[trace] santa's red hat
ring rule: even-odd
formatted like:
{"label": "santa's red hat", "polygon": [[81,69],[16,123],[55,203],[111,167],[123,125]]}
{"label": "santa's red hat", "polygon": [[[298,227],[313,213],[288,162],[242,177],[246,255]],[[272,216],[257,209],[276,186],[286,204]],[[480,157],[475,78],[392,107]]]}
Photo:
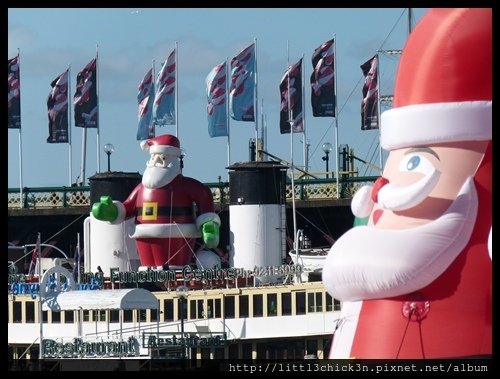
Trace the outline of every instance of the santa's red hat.
{"label": "santa's red hat", "polygon": [[145,150],[149,151],[150,154],[156,153],[174,156],[180,157],[181,155],[180,143],[177,137],[173,136],[174,135],[165,134],[141,142],[141,148]]}
{"label": "santa's red hat", "polygon": [[492,9],[466,9],[448,8],[446,9],[432,9],[423,17],[409,37],[402,54],[395,83],[393,109],[383,113],[381,117],[381,144],[384,149],[390,150],[408,146],[425,145],[446,142],[492,140]]}

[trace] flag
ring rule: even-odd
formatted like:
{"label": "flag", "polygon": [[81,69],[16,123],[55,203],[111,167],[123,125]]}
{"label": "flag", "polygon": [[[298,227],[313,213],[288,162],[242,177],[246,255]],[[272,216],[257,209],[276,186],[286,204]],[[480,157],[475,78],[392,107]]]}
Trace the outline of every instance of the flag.
{"label": "flag", "polygon": [[361,107],[361,121],[362,119],[361,129],[364,130],[379,129],[378,114],[378,57],[376,54],[375,56],[360,66],[365,77],[365,81],[362,89],[363,97]]}
{"label": "flag", "polygon": [[77,75],[76,84],[76,89],[74,97],[75,127],[93,128],[97,128],[98,109],[97,86],[97,58],[94,58]]}
{"label": "flag", "polygon": [[175,114],[176,73],[176,50],[174,49],[170,54],[166,62],[164,62],[157,78],[156,85],[156,92],[154,98],[152,118],[155,124],[162,126],[176,123]]}
{"label": "flag", "polygon": [[323,44],[314,51],[312,58],[313,72],[310,79],[311,83],[311,99],[313,114],[314,117],[335,117],[335,106],[336,102],[335,91],[335,78],[334,55],[334,40],[332,39]]}
{"label": "flag", "polygon": [[153,96],[154,92],[153,71],[151,67],[148,71],[138,87],[139,91],[137,96],[138,106],[138,123],[137,140],[145,140],[155,136],[155,131],[152,118]]}
{"label": "flag", "polygon": [[207,108],[208,120],[208,132],[210,137],[228,136],[228,125],[226,105],[227,97],[226,89],[227,77],[226,62],[225,62],[216,66],[211,70],[206,79],[208,104]]}
{"label": "flag", "polygon": [[35,271],[38,259],[40,248],[41,241],[40,240],[40,235],[38,235],[36,243],[36,245],[33,251],[31,260],[29,268],[28,275],[31,276],[35,275]]}
{"label": "flag", "polygon": [[243,50],[231,60],[230,69],[231,67],[231,79],[229,91],[229,104],[231,116],[234,120],[241,121],[255,121],[254,110],[255,69],[255,44],[252,44]]}
{"label": "flag", "polygon": [[53,80],[50,84],[52,88],[48,96],[47,101],[48,116],[49,136],[47,139],[48,143],[68,143],[68,86],[69,70],[66,71]]}
{"label": "flag", "polygon": [[21,129],[20,97],[20,74],[19,53],[17,56],[11,59],[8,59],[8,128]]}
{"label": "flag", "polygon": [[280,106],[280,130],[281,134],[290,133],[290,122],[293,122],[293,133],[304,132],[303,124],[302,89],[302,57],[300,60],[288,68],[283,77],[280,84],[281,103]]}

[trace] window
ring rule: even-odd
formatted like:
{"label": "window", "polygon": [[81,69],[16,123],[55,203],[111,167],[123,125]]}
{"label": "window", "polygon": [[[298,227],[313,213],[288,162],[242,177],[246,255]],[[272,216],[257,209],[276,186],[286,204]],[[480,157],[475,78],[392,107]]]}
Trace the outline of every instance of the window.
{"label": "window", "polygon": [[211,349],[210,347],[206,347],[204,348],[200,348],[201,355],[201,359],[210,359],[210,355]]}
{"label": "window", "polygon": [[252,359],[252,343],[243,343],[242,346],[242,359]]}
{"label": "window", "polygon": [[197,300],[190,300],[190,319],[202,319],[203,317],[203,302],[202,298]]}
{"label": "window", "polygon": [[165,299],[164,302],[164,306],[163,310],[164,316],[164,321],[172,321],[174,320],[173,299]]}
{"label": "window", "polygon": [[339,311],[340,309],[340,301],[334,298],[328,293],[326,293],[326,311]]}
{"label": "window", "polygon": [[239,317],[243,318],[244,317],[248,317],[249,315],[249,296],[247,295],[241,295],[239,298]]}
{"label": "window", "polygon": [[296,313],[297,315],[301,315],[306,313],[306,301],[305,292],[297,292],[295,293],[296,299]]}
{"label": "window", "polygon": [[86,322],[90,321],[90,311],[88,310],[83,310],[83,321]]}
{"label": "window", "polygon": [[214,311],[215,309],[214,316],[216,318],[221,318],[221,313],[222,315],[221,308],[221,299],[215,299],[215,306]]}
{"label": "window", "polygon": [[292,314],[291,303],[291,293],[287,292],[288,293],[283,293],[281,294],[282,304],[282,315],[290,315]]}
{"label": "window", "polygon": [[13,304],[13,322],[16,323],[21,323],[22,321],[22,302],[18,301],[14,301]]}
{"label": "window", "polygon": [[98,321],[105,322],[106,320],[106,310],[96,310],[94,314],[94,321]]}
{"label": "window", "polygon": [[267,294],[267,315],[270,316],[276,316],[277,314],[277,294],[275,293],[270,293],[272,294]]}
{"label": "window", "polygon": [[42,311],[42,321],[43,323],[47,323],[48,321],[48,311]]}
{"label": "window", "polygon": [[29,301],[25,303],[26,309],[25,308],[26,314],[26,322],[29,323],[34,323],[35,317],[35,312],[34,307],[35,303],[31,301]]}
{"label": "window", "polygon": [[261,343],[257,342],[256,345],[257,359],[267,359],[267,347],[266,349],[267,344],[265,343]]}
{"label": "window", "polygon": [[239,359],[238,352],[239,349],[238,344],[234,343],[229,345],[229,354],[228,358],[231,359]]}
{"label": "window", "polygon": [[333,301],[334,299],[334,311],[340,311],[341,309],[341,302],[338,300],[334,298]]}
{"label": "window", "polygon": [[225,317],[228,318],[234,318],[235,316],[235,298],[232,294],[231,296],[225,296],[224,299],[224,305]]}
{"label": "window", "polygon": [[133,322],[133,310],[123,310],[123,321],[126,322]]}
{"label": "window", "polygon": [[61,312],[53,311],[51,312],[52,318],[52,323],[60,323],[61,321]]}
{"label": "window", "polygon": [[214,348],[214,359],[224,359],[224,348]]}
{"label": "window", "polygon": [[308,308],[309,312],[321,312],[322,310],[322,292],[316,292],[314,293],[308,293]]}
{"label": "window", "polygon": [[118,323],[119,321],[119,310],[110,310],[110,322],[113,323]]}
{"label": "window", "polygon": [[139,321],[142,322],[146,322],[147,320],[147,310],[145,309],[140,309],[142,310],[138,310],[139,316]]}
{"label": "window", "polygon": [[74,323],[74,311],[64,311],[65,323]]}
{"label": "window", "polygon": [[315,339],[313,340],[306,340],[306,354],[308,355],[312,355],[317,356],[318,345],[318,341]]}
{"label": "window", "polygon": [[214,299],[208,299],[207,302],[207,313],[206,317],[209,318],[213,318],[214,316]]}
{"label": "window", "polygon": [[151,322],[155,322],[158,321],[158,310],[156,309],[151,309],[150,312],[150,320]]}
{"label": "window", "polygon": [[262,317],[263,315],[263,295],[261,294],[257,295],[253,295],[253,317]]}

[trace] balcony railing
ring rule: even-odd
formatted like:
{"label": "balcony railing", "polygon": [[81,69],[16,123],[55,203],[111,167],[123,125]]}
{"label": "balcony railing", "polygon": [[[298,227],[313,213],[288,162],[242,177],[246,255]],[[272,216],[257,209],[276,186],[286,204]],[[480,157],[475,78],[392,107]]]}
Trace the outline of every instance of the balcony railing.
{"label": "balcony railing", "polygon": [[[30,209],[64,208],[77,207],[90,207],[90,186],[81,186],[79,187],[49,187],[23,188],[22,197],[19,188],[8,188],[8,209],[17,209],[21,208]],[[366,177],[351,177],[339,179],[339,185],[337,189],[336,178],[324,179],[300,179],[294,181],[294,187],[293,192],[290,181],[287,181],[286,190],[286,201],[292,201],[292,193],[296,200],[305,200],[309,201],[320,200],[331,200],[337,198],[337,193],[339,194],[338,198],[345,199],[350,199],[353,195],[362,185],[371,183],[378,177],[374,176]],[[217,204],[227,204],[229,201],[229,182],[218,182],[216,183],[205,183],[211,190],[214,202]]]}

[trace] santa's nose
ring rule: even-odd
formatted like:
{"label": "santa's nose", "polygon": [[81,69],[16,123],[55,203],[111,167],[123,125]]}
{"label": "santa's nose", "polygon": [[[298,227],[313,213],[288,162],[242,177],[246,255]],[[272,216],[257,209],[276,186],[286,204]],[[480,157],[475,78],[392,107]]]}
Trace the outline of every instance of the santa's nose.
{"label": "santa's nose", "polygon": [[378,194],[381,188],[385,185],[389,183],[389,181],[388,179],[381,176],[381,177],[378,178],[374,183],[371,194],[371,197],[374,203],[377,203],[378,201]]}

